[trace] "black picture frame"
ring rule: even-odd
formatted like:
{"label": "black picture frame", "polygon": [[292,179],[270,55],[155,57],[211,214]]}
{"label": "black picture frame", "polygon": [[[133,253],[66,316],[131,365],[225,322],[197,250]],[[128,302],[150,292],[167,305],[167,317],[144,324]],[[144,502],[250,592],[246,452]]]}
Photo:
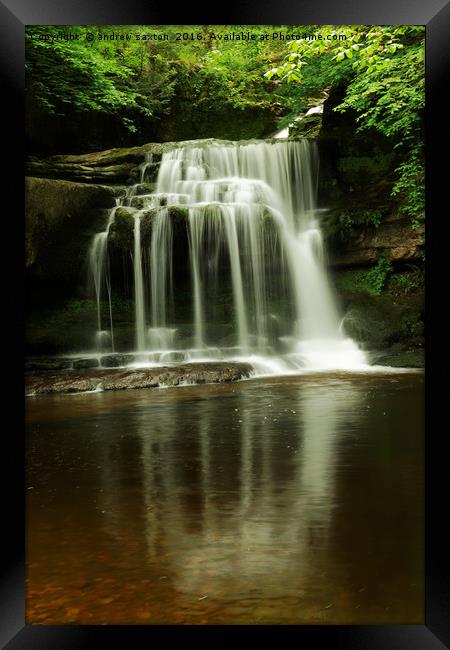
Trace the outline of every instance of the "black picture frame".
{"label": "black picture frame", "polygon": [[[252,644],[268,637],[286,647],[287,643],[303,644],[306,649],[323,642],[329,649],[438,650],[450,646],[449,603],[449,566],[448,537],[444,536],[443,525],[448,507],[447,462],[444,454],[445,426],[433,415],[430,403],[438,388],[439,377],[430,373],[432,346],[428,334],[426,374],[427,421],[426,450],[426,596],[424,625],[342,626],[326,625],[268,626],[49,626],[25,625],[25,555],[24,476],[25,442],[23,432],[23,374],[17,351],[23,349],[23,256],[18,252],[3,270],[5,311],[9,325],[7,354],[8,372],[8,396],[17,395],[16,407],[4,402],[5,412],[11,412],[13,426],[5,426],[3,434],[3,546],[0,591],[0,645],[8,650],[94,648],[105,648],[116,642],[119,646],[139,647],[149,642],[213,643],[223,645],[237,640]],[[436,260],[445,258],[430,252],[439,236],[433,228],[433,220],[445,206],[448,174],[440,154],[448,140],[450,47],[450,4],[444,0],[376,0],[349,0],[338,3],[334,0],[307,0],[293,4],[291,0],[262,0],[253,6],[246,1],[223,3],[223,7],[213,7],[207,14],[189,3],[179,10],[142,0],[0,0],[0,60],[5,130],[13,135],[10,147],[4,149],[3,193],[13,197],[8,212],[14,218],[4,226],[4,242],[9,250],[24,251],[24,191],[24,30],[26,25],[39,24],[377,24],[426,24],[426,88],[427,211],[431,219],[427,228],[427,263],[427,296],[430,288],[430,271],[436,278]],[[445,340],[443,331],[433,322],[433,340]],[[433,308],[427,304],[428,324]]]}

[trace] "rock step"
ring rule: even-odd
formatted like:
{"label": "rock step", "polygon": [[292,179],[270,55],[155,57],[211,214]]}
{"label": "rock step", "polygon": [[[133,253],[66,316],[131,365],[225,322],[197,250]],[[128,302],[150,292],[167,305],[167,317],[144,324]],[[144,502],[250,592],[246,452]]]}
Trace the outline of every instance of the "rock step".
{"label": "rock step", "polygon": [[172,367],[164,367],[137,369],[119,369],[115,370],[101,369],[87,369],[77,372],[71,370],[64,372],[34,372],[27,375],[26,382],[26,395],[36,395],[62,393],[74,393],[99,390],[117,390],[176,386],[190,384],[227,383],[250,377],[253,369],[249,363],[198,363]]}

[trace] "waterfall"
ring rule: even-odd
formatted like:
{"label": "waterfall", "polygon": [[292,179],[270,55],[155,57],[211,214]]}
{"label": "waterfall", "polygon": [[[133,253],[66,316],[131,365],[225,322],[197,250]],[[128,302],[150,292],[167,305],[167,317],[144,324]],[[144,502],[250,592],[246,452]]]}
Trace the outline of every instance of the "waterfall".
{"label": "waterfall", "polygon": [[153,234],[150,249],[152,322],[153,328],[166,327],[167,309],[168,305],[173,299],[172,266],[173,231],[167,208],[162,208],[157,213],[153,222]]}
{"label": "waterfall", "polygon": [[[305,139],[296,141],[245,142],[193,141],[182,143],[163,153],[154,193],[146,194],[146,171],[153,160],[149,154],[140,167],[140,183],[128,189],[125,201],[134,218],[134,245],[133,252],[136,350],[166,353],[175,350],[186,360],[202,358],[246,358],[270,369],[296,370],[300,369],[357,368],[367,364],[364,352],[343,332],[342,321],[327,276],[322,238],[316,205],[318,177],[318,153],[315,141]],[[183,267],[191,283],[192,317],[190,325],[178,313],[177,293],[174,289],[174,266]],[[97,263],[92,268],[97,295],[99,331],[101,327],[99,289],[105,269],[104,261],[109,224],[107,230],[97,235],[91,248]],[[141,220],[151,212],[151,239],[142,251]],[[180,231],[180,213],[187,243],[182,254],[174,246]],[[226,337],[217,334],[221,327],[230,332]],[[177,343],[178,332],[184,332],[182,344]],[[178,221],[174,222],[173,209],[178,210]],[[150,302],[146,315],[146,295]]]}
{"label": "waterfall", "polygon": [[136,349],[140,352],[145,350],[145,315],[144,292],[144,287],[142,263],[141,240],[140,234],[141,216],[139,212],[134,215],[134,257],[133,261],[134,271],[135,301],[135,317],[136,339]]}
{"label": "waterfall", "polygon": [[[113,222],[118,205],[116,205],[109,213],[108,219],[105,231],[96,234],[93,239],[88,255],[89,259],[89,266],[94,287],[97,307],[97,329],[95,337],[96,349],[100,352],[105,350],[110,343],[112,351],[114,351],[114,341],[111,296],[111,288],[109,268],[106,263],[107,255],[107,243],[110,226]],[[102,329],[101,306],[102,289],[104,281],[106,284],[109,306],[109,310],[110,331]]]}

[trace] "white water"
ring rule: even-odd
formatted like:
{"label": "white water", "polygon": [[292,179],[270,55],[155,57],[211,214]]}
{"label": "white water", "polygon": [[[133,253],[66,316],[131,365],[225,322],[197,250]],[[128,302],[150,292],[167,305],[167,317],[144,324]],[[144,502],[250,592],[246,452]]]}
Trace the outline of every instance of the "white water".
{"label": "white water", "polygon": [[145,315],[144,292],[144,286],[142,264],[142,257],[140,231],[140,226],[141,220],[140,213],[136,213],[134,217],[135,218],[134,233],[134,260],[133,258],[134,272],[135,302],[136,349],[140,352],[145,350]]}
{"label": "white water", "polygon": [[[96,234],[93,239],[89,252],[89,266],[94,287],[97,306],[97,330],[95,336],[96,350],[103,351],[108,348],[108,342],[114,352],[114,342],[112,312],[111,295],[111,288],[109,268],[106,264],[107,242],[109,231],[114,219],[118,204],[110,211],[105,231]],[[101,305],[101,300],[104,281],[106,284],[109,307],[109,317],[110,331],[106,330],[102,330]]]}
{"label": "white water", "polygon": [[[323,245],[316,208],[316,193],[318,177],[318,157],[314,141],[218,143],[212,141],[183,143],[163,155],[154,194],[136,196],[136,185],[127,193],[126,201],[135,218],[133,254],[136,348],[139,352],[151,351],[150,359],[161,361],[175,351],[186,361],[232,358],[249,360],[259,374],[278,374],[287,370],[359,369],[367,368],[367,358],[355,342],[347,337],[327,277]],[[174,230],[168,205],[186,208],[186,229],[188,243],[183,262],[191,281],[192,313],[189,342],[178,345],[177,297],[173,285],[174,255]],[[99,289],[103,271],[109,223],[106,233],[100,233],[92,245],[93,270],[97,295],[99,331],[101,327]],[[152,222],[151,244],[142,251],[140,229],[142,216],[150,209],[156,209]],[[214,336],[214,327],[218,322],[233,325],[233,340],[225,343]],[[224,290],[231,298],[232,312],[227,319],[216,319]],[[149,156],[141,167],[141,183],[145,181],[145,172],[151,161]]]}

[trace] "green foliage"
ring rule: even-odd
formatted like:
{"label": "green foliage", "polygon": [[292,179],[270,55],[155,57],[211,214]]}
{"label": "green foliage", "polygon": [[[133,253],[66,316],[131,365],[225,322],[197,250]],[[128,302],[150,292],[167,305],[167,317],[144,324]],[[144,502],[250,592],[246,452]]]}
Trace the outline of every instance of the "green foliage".
{"label": "green foliage", "polygon": [[[281,110],[281,104],[273,97],[278,85],[263,78],[268,62],[284,44],[260,40],[241,42],[209,39],[209,33],[224,34],[230,30],[229,26],[105,26],[70,26],[70,31],[78,40],[60,40],[59,35],[68,29],[55,26],[33,26],[26,29],[26,58],[27,90],[39,107],[47,114],[67,115],[73,110],[117,115],[131,132],[136,131],[139,115],[156,120],[169,113],[177,102],[180,88],[199,105],[199,109],[207,110],[217,102],[242,110],[249,107],[267,108],[276,112]],[[163,43],[136,37],[150,31],[168,38]],[[178,32],[193,33],[194,39],[175,40]],[[254,26],[251,31],[257,34],[267,31],[264,26]],[[125,40],[112,40],[108,38],[112,32]],[[95,35],[93,40],[86,40],[89,34]],[[233,26],[233,31],[238,31],[241,26]]]}
{"label": "green foliage", "polygon": [[351,292],[364,292],[374,296],[380,296],[387,283],[388,279],[392,273],[392,262],[386,258],[382,257],[378,261],[370,270],[355,270],[344,272],[337,280],[338,286],[342,289]]}
{"label": "green foliage", "polygon": [[[339,111],[355,110],[360,131],[374,129],[391,139],[402,160],[396,171],[397,179],[391,194],[400,200],[400,210],[411,217],[415,228],[424,217],[423,117],[425,81],[424,70],[424,28],[420,26],[353,26],[344,28],[322,27],[318,31],[324,37],[320,40],[305,40],[288,42],[282,64],[272,68],[266,74],[268,78],[278,77],[282,81],[304,84],[307,79],[307,71],[311,61],[315,66],[318,59],[327,63],[336,62],[346,66],[341,79],[348,73],[348,66],[351,61],[351,76],[346,85],[345,98],[334,110]],[[337,32],[346,34],[345,42],[336,39]]]}
{"label": "green foliage", "polygon": [[396,295],[409,295],[416,292],[424,287],[424,270],[415,265],[408,265],[408,271],[394,274],[389,278],[388,287],[389,291]]}
{"label": "green foliage", "polygon": [[360,222],[367,226],[371,226],[375,228],[378,228],[382,220],[383,216],[383,211],[375,209],[373,210],[365,209],[360,212]]}
{"label": "green foliage", "polygon": [[384,287],[389,276],[392,272],[392,262],[386,258],[380,258],[377,263],[367,274],[367,279],[369,291],[372,295],[380,295]]}
{"label": "green foliage", "polygon": [[412,218],[412,225],[415,229],[419,227],[423,221],[425,216],[425,169],[423,157],[423,144],[420,142],[412,146],[408,160],[402,163],[397,169],[398,179],[392,190],[392,196],[397,196],[401,199],[400,208],[401,212],[408,215]]}
{"label": "green foliage", "polygon": [[348,209],[340,212],[338,216],[333,219],[334,223],[330,224],[326,228],[328,235],[333,237],[337,237],[342,240],[346,240],[356,229],[363,227],[369,227],[378,228],[384,216],[384,212],[379,209]]}
{"label": "green foliage", "polygon": [[338,231],[342,239],[346,239],[351,232],[354,225],[354,221],[351,215],[348,211],[344,211],[339,215],[338,220],[338,224],[339,226]]}
{"label": "green foliage", "polygon": [[[116,113],[121,109],[134,109],[151,116],[151,111],[146,105],[144,96],[131,86],[131,81],[134,75],[133,69],[122,63],[118,57],[114,57],[91,44],[85,39],[88,27],[72,27],[73,34],[79,34],[79,40],[68,42],[58,40],[57,36],[60,29],[52,26],[41,26],[26,30],[26,71],[28,82],[27,86],[38,104],[46,113],[64,115],[69,105],[80,111],[89,111],[107,113]],[[132,128],[132,123],[128,120],[127,124]]]}

